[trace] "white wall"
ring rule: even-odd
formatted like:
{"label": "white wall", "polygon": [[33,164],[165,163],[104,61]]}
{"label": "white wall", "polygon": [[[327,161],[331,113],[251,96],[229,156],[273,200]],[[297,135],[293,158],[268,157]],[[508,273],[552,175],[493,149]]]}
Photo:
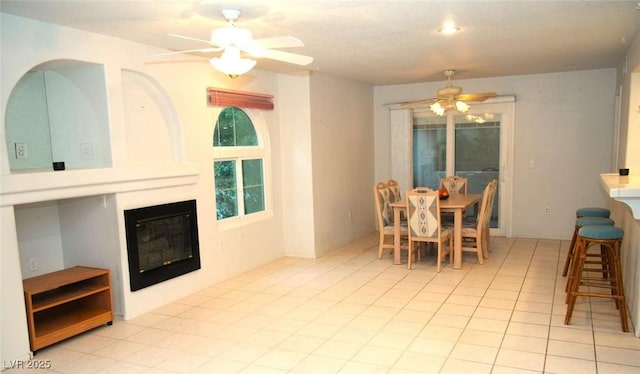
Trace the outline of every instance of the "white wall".
{"label": "white wall", "polygon": [[286,255],[315,258],[315,232],[314,223],[315,207],[313,203],[313,171],[310,166],[312,162],[311,137],[310,81],[308,76],[286,76],[282,75],[278,78],[280,86],[290,88],[286,90],[280,90],[278,96],[280,102],[285,103],[284,109],[279,111],[281,127],[280,142],[288,146],[280,147],[282,155],[281,160],[281,167],[282,173],[281,186],[282,196],[281,209],[283,213],[283,235]]}
{"label": "white wall", "polygon": [[[126,163],[131,166],[156,164],[160,165],[170,163],[174,160],[178,162],[184,159],[181,149],[182,137],[180,132],[174,135],[171,128],[159,132],[155,131],[159,123],[167,123],[168,115],[162,115],[175,110],[173,104],[165,101],[161,95],[152,95],[161,89],[150,84],[152,79],[137,72],[125,70],[121,73],[123,91],[124,121],[126,133]],[[180,151],[175,149],[173,141],[178,142]],[[145,146],[140,148],[139,143],[145,138]],[[154,136],[147,135],[154,132]],[[173,152],[166,152],[169,148]]]}
{"label": "white wall", "polygon": [[0,206],[0,213],[0,292],[0,361],[15,359],[20,359],[24,360],[29,358],[29,342],[22,284],[19,254],[17,250],[18,242],[15,233],[15,216],[13,207]]}
{"label": "white wall", "polygon": [[640,171],[640,147],[638,147],[638,139],[640,139],[640,96],[640,30],[628,44],[629,44],[625,60],[620,62],[618,70],[618,84],[621,88],[622,95],[621,102],[621,114],[620,112],[621,123],[618,154],[619,162],[619,167],[628,167],[631,171],[635,170]]}
{"label": "white wall", "polygon": [[[453,83],[462,86],[466,92],[495,91],[502,95],[515,95],[515,125],[513,198],[512,236],[522,237],[567,239],[571,236],[576,208],[584,206],[606,206],[608,202],[600,187],[599,173],[609,172],[611,156],[611,145],[613,129],[615,85],[615,69],[598,70],[466,80],[458,80]],[[429,98],[446,82],[439,83],[384,86],[374,88],[374,112],[376,156],[375,180],[386,180],[390,175],[389,109],[385,104]],[[551,214],[546,216],[543,209],[547,206],[551,208]],[[529,169],[529,160],[534,160],[535,168]]]}
{"label": "white wall", "polygon": [[314,223],[316,250],[316,255],[321,255],[334,248],[343,245],[355,237],[359,237],[374,230],[373,178],[374,174],[373,156],[372,101],[371,86],[355,83],[321,74],[312,74],[311,79],[311,130],[312,148]]}
{"label": "white wall", "polygon": [[[119,216],[116,207],[114,195],[101,195],[70,199],[64,199],[57,202],[59,214],[60,229],[64,264],[53,270],[58,270],[75,266],[90,266],[110,269],[111,273],[114,314],[123,315],[122,297],[124,286],[122,279],[122,269],[119,265],[121,261],[119,249],[119,238],[117,222]],[[19,242],[21,254],[23,243]]]}
{"label": "white wall", "polygon": [[[120,263],[119,269],[126,269],[126,246],[123,210],[175,200],[197,198],[202,269],[135,293],[128,291],[128,273],[114,272],[113,280],[122,291],[123,315],[129,318],[185,296],[197,290],[287,254],[296,254],[314,257],[373,230],[373,210],[369,191],[373,182],[373,163],[371,117],[371,87],[319,76],[315,91],[322,99],[322,110],[335,110],[326,114],[311,109],[309,76],[284,76],[255,69],[248,74],[233,80],[213,70],[206,59],[195,61],[191,58],[172,63],[147,65],[145,56],[158,52],[156,48],[4,14],[0,14],[0,45],[2,56],[13,56],[0,65],[0,177],[10,176],[4,133],[4,115],[11,90],[19,79],[33,67],[51,60],[68,59],[102,65],[104,69],[112,163],[110,175],[128,172],[135,165],[155,170],[159,166],[172,170],[183,163],[198,165],[200,171],[195,184],[148,189],[136,183],[133,191],[115,193],[102,200],[101,196],[81,194],[83,198],[64,205],[64,217],[54,222],[60,227],[60,244],[75,247],[69,253],[79,253],[82,235],[74,236],[74,222],[78,217],[68,213],[68,208],[78,205],[83,214],[98,214],[90,220],[96,222],[112,215],[118,217],[100,234],[109,236],[105,243],[115,246],[105,252],[103,262]],[[209,108],[206,103],[206,87],[223,87],[275,95],[276,110],[258,114],[268,133],[271,158],[265,178],[271,188],[267,193],[272,210],[259,222],[225,229],[216,221],[212,160],[212,136],[218,108]],[[1,299],[1,360],[25,358],[28,352],[28,340],[21,282],[29,274],[23,274],[20,264],[20,251],[13,205],[0,204],[2,218],[0,227]],[[318,212],[313,209],[314,167],[323,163],[340,161],[327,152],[337,146],[351,148],[334,153],[345,160],[355,154],[357,162],[351,161],[322,169],[321,179],[333,183],[318,203],[327,205],[337,196],[351,208],[353,224],[344,230],[342,221],[330,221],[331,206],[322,206]],[[143,84],[132,84],[126,72],[138,72],[156,82],[160,89],[156,92]],[[51,180],[52,172],[11,179],[37,185],[46,179]],[[330,121],[330,127],[319,129],[320,140],[313,140],[315,126],[322,126],[324,121]],[[84,211],[95,204],[102,206],[103,212]],[[304,218],[299,226],[287,226],[300,217]],[[345,140],[335,139],[336,133],[347,134]],[[343,106],[331,97],[346,100]],[[295,191],[294,200],[284,193]],[[148,137],[157,137],[157,141],[148,142]],[[316,226],[323,234],[315,235]],[[337,177],[352,177],[346,181]],[[49,253],[35,260],[43,260]],[[301,192],[296,191],[301,182]]]}
{"label": "white wall", "polygon": [[21,271],[25,278],[39,275],[58,270],[63,267],[64,256],[62,244],[58,206],[57,202],[46,202],[20,205],[15,207],[15,215],[18,241],[20,245],[20,259]]}

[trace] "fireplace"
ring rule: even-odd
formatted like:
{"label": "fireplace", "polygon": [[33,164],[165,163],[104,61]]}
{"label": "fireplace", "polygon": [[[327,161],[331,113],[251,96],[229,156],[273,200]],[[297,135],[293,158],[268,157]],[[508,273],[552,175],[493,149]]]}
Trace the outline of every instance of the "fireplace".
{"label": "fireplace", "polygon": [[135,291],[199,269],[200,263],[196,207],[196,200],[178,202],[128,210],[124,211],[131,292]]}

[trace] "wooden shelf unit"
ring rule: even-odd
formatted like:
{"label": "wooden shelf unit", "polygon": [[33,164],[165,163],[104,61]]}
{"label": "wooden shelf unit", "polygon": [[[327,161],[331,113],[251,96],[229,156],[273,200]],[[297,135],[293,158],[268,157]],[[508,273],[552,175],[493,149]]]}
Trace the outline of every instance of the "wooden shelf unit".
{"label": "wooden shelf unit", "polygon": [[109,270],[82,266],[78,266],[22,280],[23,284],[31,350],[35,351],[104,324],[111,324],[113,320],[111,282]]}

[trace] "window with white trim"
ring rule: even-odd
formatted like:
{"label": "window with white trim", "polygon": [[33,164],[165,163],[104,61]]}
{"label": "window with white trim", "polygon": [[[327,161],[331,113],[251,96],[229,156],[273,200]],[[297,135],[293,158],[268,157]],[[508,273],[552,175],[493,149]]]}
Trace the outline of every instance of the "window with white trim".
{"label": "window with white trim", "polygon": [[265,211],[264,158],[264,146],[255,127],[249,116],[241,109],[237,107],[226,107],[220,113],[216,122],[213,138],[214,156],[214,172],[217,219],[222,220],[249,215]]}

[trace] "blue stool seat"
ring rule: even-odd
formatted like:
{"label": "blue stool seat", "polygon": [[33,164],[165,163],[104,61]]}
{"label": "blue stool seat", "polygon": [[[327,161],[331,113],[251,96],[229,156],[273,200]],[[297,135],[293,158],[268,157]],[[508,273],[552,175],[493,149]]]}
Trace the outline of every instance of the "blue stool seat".
{"label": "blue stool seat", "polygon": [[609,218],[610,216],[610,210],[605,208],[593,207],[584,207],[586,208],[581,208],[576,210],[576,216],[577,218],[584,217],[600,217]]}
{"label": "blue stool seat", "polygon": [[622,239],[624,235],[624,230],[618,227],[612,226],[592,225],[590,226],[584,226],[579,229],[578,235],[582,237],[592,239],[607,240],[611,240]]}
{"label": "blue stool seat", "polygon": [[575,227],[576,226],[580,227],[596,225],[613,226],[615,223],[615,221],[609,218],[602,217],[598,217],[584,216],[586,217],[581,217],[576,219]]}
{"label": "blue stool seat", "polygon": [[567,255],[562,275],[567,276],[570,266],[572,260],[575,252],[575,247],[579,229],[585,226],[614,226],[615,223],[612,219],[603,217],[581,217],[576,219],[575,226],[572,238]]}

